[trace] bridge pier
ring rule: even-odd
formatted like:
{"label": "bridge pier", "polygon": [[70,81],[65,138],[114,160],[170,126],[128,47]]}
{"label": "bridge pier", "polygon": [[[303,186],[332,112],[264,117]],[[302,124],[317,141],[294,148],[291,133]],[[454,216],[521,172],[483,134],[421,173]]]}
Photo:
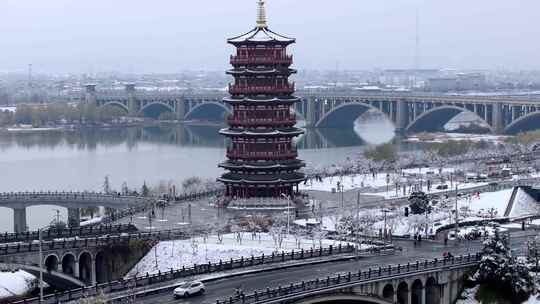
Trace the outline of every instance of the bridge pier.
{"label": "bridge pier", "polygon": [[492,115],[492,127],[493,129],[495,134],[501,134],[504,132],[504,128],[502,108],[502,104],[499,102],[493,104]]}
{"label": "bridge pier", "polygon": [[80,212],[79,208],[68,208],[68,226],[72,228],[79,228],[80,226]]}
{"label": "bridge pier", "polygon": [[26,208],[15,208],[14,211],[14,232],[17,233],[25,232],[27,229]]}
{"label": "bridge pier", "polygon": [[135,96],[136,91],[135,88],[135,84],[130,83],[125,85],[125,89],[127,94],[127,98],[128,114],[133,117],[137,115],[138,109],[137,104],[137,100]]}
{"label": "bridge pier", "polygon": [[183,97],[181,98],[176,100],[175,103],[175,112],[177,120],[182,121],[185,119],[186,112],[185,105],[185,101]]}
{"label": "bridge pier", "polygon": [[88,103],[92,103],[92,102],[96,103],[97,99],[96,98],[96,85],[94,84],[86,84],[85,87],[86,94],[85,95],[85,102]]}
{"label": "bridge pier", "polygon": [[305,118],[305,127],[308,128],[312,128],[316,126],[317,121],[316,114],[318,111],[320,102],[318,102],[316,98],[312,96],[311,96],[307,98]]}
{"label": "bridge pier", "polygon": [[409,122],[409,110],[408,103],[404,100],[398,100],[396,104],[397,109],[396,110],[396,119],[395,124],[396,128],[395,133],[401,135],[405,135],[407,126],[408,126]]}

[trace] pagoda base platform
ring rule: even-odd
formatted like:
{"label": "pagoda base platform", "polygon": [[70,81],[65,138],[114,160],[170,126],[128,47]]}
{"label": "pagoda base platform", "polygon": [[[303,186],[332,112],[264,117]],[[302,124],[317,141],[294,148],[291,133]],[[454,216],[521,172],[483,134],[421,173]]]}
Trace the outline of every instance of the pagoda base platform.
{"label": "pagoda base platform", "polygon": [[302,198],[294,198],[291,200],[280,198],[239,198],[223,197],[223,206],[230,210],[249,211],[265,211],[269,212],[276,211],[286,211],[289,209],[292,213],[297,209],[301,209],[305,207],[304,202]]}

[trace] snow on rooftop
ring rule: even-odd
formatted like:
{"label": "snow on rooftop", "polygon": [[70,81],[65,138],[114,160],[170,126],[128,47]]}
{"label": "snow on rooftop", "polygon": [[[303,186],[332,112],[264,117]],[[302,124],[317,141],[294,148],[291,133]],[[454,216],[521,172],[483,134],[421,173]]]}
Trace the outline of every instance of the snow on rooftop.
{"label": "snow on rooftop", "polygon": [[517,192],[512,208],[509,215],[511,217],[517,217],[529,215],[535,215],[540,214],[540,204],[531,196],[524,190],[521,187]]}
{"label": "snow on rooftop", "polygon": [[245,34],[230,39],[227,41],[231,43],[250,42],[269,42],[274,41],[290,43],[294,43],[296,39],[283,36],[272,31],[267,28],[257,27]]}

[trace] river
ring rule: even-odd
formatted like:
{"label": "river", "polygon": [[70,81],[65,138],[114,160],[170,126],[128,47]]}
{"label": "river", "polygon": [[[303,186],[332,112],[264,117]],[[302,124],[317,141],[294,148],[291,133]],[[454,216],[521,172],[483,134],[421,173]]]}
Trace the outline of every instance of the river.
{"label": "river", "polygon": [[[169,126],[160,126],[107,129],[96,129],[80,131],[64,131],[35,133],[15,132],[0,134],[0,192],[21,191],[39,191],[43,190],[102,191],[105,176],[109,176],[112,188],[118,191],[124,181],[131,188],[139,189],[145,182],[150,185],[156,185],[161,181],[171,181],[179,186],[186,178],[194,176],[213,180],[223,172],[216,164],[225,159],[225,141],[218,133],[220,126],[175,125]],[[387,120],[374,119],[356,123],[354,130],[340,130],[322,129],[308,130],[298,141],[299,155],[310,167],[324,167],[355,156],[368,146],[394,140],[394,128]],[[67,212],[65,208],[53,206],[35,206],[27,208],[27,222],[30,229],[41,227],[51,222],[59,209],[62,221],[67,219]],[[0,207],[0,231],[11,231],[13,227],[13,211],[8,208]]]}

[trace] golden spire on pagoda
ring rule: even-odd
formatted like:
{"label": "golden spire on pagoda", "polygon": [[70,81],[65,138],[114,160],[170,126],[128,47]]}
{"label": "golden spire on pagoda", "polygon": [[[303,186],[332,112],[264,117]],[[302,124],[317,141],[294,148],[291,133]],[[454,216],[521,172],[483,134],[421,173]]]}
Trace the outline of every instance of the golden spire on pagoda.
{"label": "golden spire on pagoda", "polygon": [[257,23],[257,27],[260,28],[265,28],[267,27],[266,12],[265,4],[265,0],[258,0],[258,6]]}

